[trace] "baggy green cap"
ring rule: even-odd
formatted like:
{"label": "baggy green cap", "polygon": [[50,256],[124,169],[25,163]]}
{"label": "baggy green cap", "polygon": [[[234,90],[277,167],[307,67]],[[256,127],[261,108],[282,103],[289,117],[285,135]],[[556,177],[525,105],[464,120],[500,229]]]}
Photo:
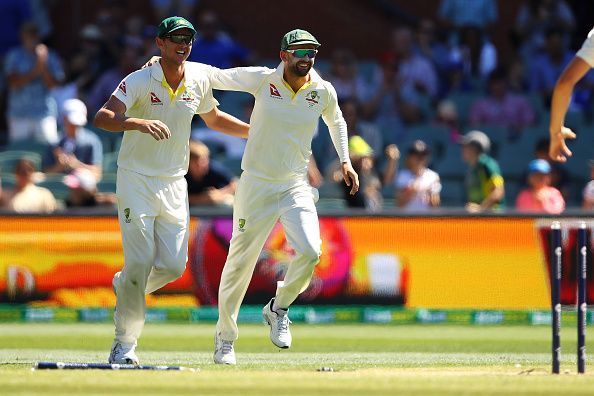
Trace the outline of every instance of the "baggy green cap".
{"label": "baggy green cap", "polygon": [[289,32],[284,35],[281,41],[281,50],[287,50],[289,46],[293,45],[302,44],[313,44],[317,46],[321,45],[312,34],[304,30],[300,29],[296,29]]}
{"label": "baggy green cap", "polygon": [[177,16],[173,16],[165,19],[160,23],[157,29],[157,33],[158,37],[164,37],[172,32],[183,28],[187,28],[191,30],[194,36],[196,33],[196,31],[192,24],[189,21],[182,17]]}

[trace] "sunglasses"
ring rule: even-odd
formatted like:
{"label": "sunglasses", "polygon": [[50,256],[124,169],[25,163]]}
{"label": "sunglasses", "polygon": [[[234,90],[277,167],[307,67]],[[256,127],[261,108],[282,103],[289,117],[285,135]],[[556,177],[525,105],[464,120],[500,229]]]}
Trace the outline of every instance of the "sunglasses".
{"label": "sunglasses", "polygon": [[167,35],[163,37],[170,39],[169,40],[172,42],[176,44],[182,44],[190,45],[192,44],[194,40],[194,36],[190,35]]}
{"label": "sunglasses", "polygon": [[284,51],[291,53],[294,56],[298,58],[303,58],[307,56],[311,59],[315,58],[315,57],[318,52],[318,50],[314,49],[296,49],[292,50],[288,49]]}

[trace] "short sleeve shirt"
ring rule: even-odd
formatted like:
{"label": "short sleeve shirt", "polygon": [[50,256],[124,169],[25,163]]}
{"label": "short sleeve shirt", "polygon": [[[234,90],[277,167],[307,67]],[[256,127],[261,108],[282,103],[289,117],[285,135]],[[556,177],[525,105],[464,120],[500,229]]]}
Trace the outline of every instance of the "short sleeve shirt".
{"label": "short sleeve shirt", "polygon": [[[504,181],[498,163],[492,158],[485,154],[482,154],[475,166],[469,169],[466,175],[466,187],[469,202],[477,203],[479,204],[492,192],[495,187],[504,186]],[[504,200],[502,199],[496,207],[500,207],[504,205]]]}
{"label": "short sleeve shirt", "polygon": [[152,66],[133,72],[124,79],[112,94],[126,105],[126,115],[135,118],[159,120],[167,125],[172,135],[169,139],[158,141],[149,135],[135,130],[125,131],[118,157],[118,166],[146,176],[177,177],[186,175],[189,162],[189,141],[191,129],[191,122],[194,115],[210,112],[218,103],[213,96],[209,78],[209,66],[191,62],[185,62],[185,76],[175,94],[167,84],[160,63],[156,62]]}
{"label": "short sleeve shirt", "polygon": [[[9,90],[8,101],[8,116],[18,118],[39,119],[49,116],[57,117],[57,106],[50,94],[50,90],[43,81],[40,75],[21,87]],[[24,75],[28,73],[35,67],[36,59],[34,55],[21,47],[12,50],[6,55],[5,68],[4,72],[5,76],[15,74],[20,75]],[[48,58],[47,63],[49,72],[55,80],[62,81],[65,76],[60,60],[56,54],[50,50],[48,54]]]}
{"label": "short sleeve shirt", "polygon": [[585,61],[592,67],[594,67],[594,28],[588,33],[587,37],[579,51],[575,55],[579,57]]}

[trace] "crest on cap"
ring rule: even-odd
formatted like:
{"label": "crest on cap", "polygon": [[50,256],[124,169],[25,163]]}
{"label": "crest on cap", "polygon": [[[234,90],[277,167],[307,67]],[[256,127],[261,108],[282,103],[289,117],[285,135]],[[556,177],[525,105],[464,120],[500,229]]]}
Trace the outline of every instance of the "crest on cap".
{"label": "crest on cap", "polygon": [[281,41],[281,50],[286,50],[289,46],[293,45],[302,44],[313,44],[317,46],[321,45],[314,36],[310,33],[304,30],[300,29],[294,29],[284,35]]}
{"label": "crest on cap", "polygon": [[196,31],[192,24],[189,21],[182,17],[177,16],[173,16],[165,19],[160,23],[157,29],[157,37],[163,37],[168,34],[172,32],[183,28],[187,28],[191,30],[193,35],[195,35]]}

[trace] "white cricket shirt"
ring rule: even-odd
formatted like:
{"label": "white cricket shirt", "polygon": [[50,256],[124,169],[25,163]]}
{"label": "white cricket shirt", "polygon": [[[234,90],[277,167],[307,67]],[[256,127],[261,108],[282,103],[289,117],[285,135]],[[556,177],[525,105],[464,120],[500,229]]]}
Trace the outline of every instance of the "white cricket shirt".
{"label": "white cricket shirt", "polygon": [[219,104],[212,94],[209,77],[210,66],[186,61],[184,77],[175,93],[166,82],[161,66],[158,61],[152,66],[130,73],[112,94],[126,105],[126,116],[135,118],[159,120],[165,123],[171,131],[171,138],[157,141],[150,135],[135,130],[125,131],[117,161],[119,167],[147,176],[178,177],[186,174],[189,162],[189,142],[192,118],[196,114],[207,113]]}
{"label": "white cricket shirt", "polygon": [[585,61],[592,67],[594,67],[594,28],[588,34],[586,39],[582,45],[581,49],[575,55],[579,57]]}
{"label": "white cricket shirt", "polygon": [[245,67],[222,70],[212,67],[211,81],[213,89],[243,91],[252,94],[255,98],[255,104],[250,120],[249,136],[243,157],[241,168],[253,176],[272,181],[280,181],[301,180],[306,177],[308,164],[311,153],[311,143],[321,115],[328,126],[334,146],[342,162],[349,162],[346,122],[339,107],[335,90],[330,83],[322,79],[314,69],[310,69],[310,80],[296,94],[283,78],[284,66],[282,62],[275,70],[264,67]]}

